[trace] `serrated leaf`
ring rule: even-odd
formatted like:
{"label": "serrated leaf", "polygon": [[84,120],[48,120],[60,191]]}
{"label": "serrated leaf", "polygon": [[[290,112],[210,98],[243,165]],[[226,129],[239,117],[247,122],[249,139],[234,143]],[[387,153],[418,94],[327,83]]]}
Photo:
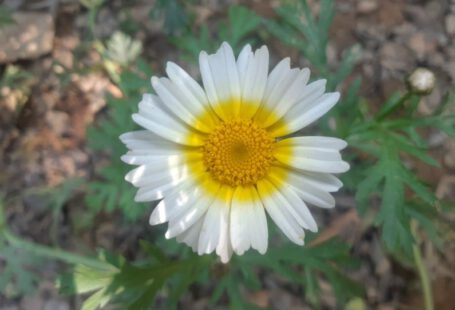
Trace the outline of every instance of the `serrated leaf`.
{"label": "serrated leaf", "polygon": [[[311,247],[303,247],[287,244],[269,249],[267,255],[260,255],[256,253],[248,253],[243,256],[237,258],[240,264],[246,268],[249,266],[261,266],[270,269],[292,281],[298,283],[305,284],[308,278],[316,279],[315,273],[321,273],[335,281],[340,277],[346,276],[337,268],[352,268],[358,266],[357,261],[350,256],[348,245],[338,240],[330,240]],[[338,297],[343,299],[347,297],[342,295],[348,292],[340,290]],[[316,289],[318,284],[312,283],[312,289]],[[351,283],[349,279],[344,279],[344,281]],[[355,290],[351,292],[359,292]],[[335,263],[337,267],[334,267]],[[352,294],[347,295],[352,296]]]}
{"label": "serrated leaf", "polygon": [[417,158],[426,163],[435,167],[440,167],[439,163],[429,155],[425,153],[426,149],[424,148],[420,148],[410,143],[410,139],[398,134],[391,132],[384,138],[388,139],[389,147],[393,147],[401,150]]}
{"label": "serrated leaf", "polygon": [[103,307],[110,301],[111,297],[104,289],[102,289],[93,294],[87,299],[84,301],[81,307],[81,310],[95,310]]}
{"label": "serrated leaf", "polygon": [[357,190],[355,196],[360,214],[364,214],[366,211],[368,206],[369,200],[374,193],[378,193],[380,189],[380,184],[384,177],[383,173],[382,173],[380,165],[378,165],[372,168],[371,168],[366,172],[366,176],[358,185]]}
{"label": "serrated leaf", "polygon": [[138,40],[135,40],[127,34],[117,31],[112,36],[107,43],[107,48],[105,52],[107,57],[113,61],[123,66],[126,66],[135,60],[139,55],[142,51],[142,42]]}
{"label": "serrated leaf", "polygon": [[260,18],[253,12],[244,7],[235,5],[230,7],[228,12],[230,29],[230,37],[226,39],[232,44],[234,48],[239,46],[241,39],[253,31],[258,27],[260,22]]}
{"label": "serrated leaf", "polygon": [[332,90],[349,76],[353,70],[354,66],[359,58],[359,46],[353,46],[343,53],[342,59],[337,69],[333,78],[328,81],[330,81],[329,90]]}
{"label": "serrated leaf", "polygon": [[441,237],[438,232],[437,225],[438,218],[436,217],[437,213],[435,208],[427,205],[423,206],[414,203],[410,203],[406,205],[406,210],[411,217],[414,218],[425,231],[430,240],[442,251],[443,241]]}
{"label": "serrated leaf", "polygon": [[155,19],[160,16],[164,16],[164,31],[166,34],[175,35],[179,34],[185,29],[188,24],[189,20],[187,13],[184,6],[182,5],[181,1],[175,0],[158,0],[152,9],[149,14],[151,18]]}
{"label": "serrated leaf", "polygon": [[164,263],[168,261],[167,258],[163,252],[156,246],[144,240],[140,240],[139,243],[142,250],[149,255],[151,259],[155,260],[159,263]]}
{"label": "serrated leaf", "polygon": [[364,291],[361,285],[355,282],[344,274],[332,266],[329,265],[325,271],[326,275],[330,282],[334,290],[336,298],[342,303],[346,302],[350,298],[363,295]]}
{"label": "serrated leaf", "polygon": [[5,26],[10,25],[15,23],[13,16],[13,11],[7,7],[3,5],[0,5],[0,28]]}
{"label": "serrated leaf", "polygon": [[90,10],[95,10],[97,9],[103,4],[104,0],[79,0],[80,3],[85,7]]}
{"label": "serrated leaf", "polygon": [[436,197],[434,193],[428,189],[425,185],[420,182],[414,174],[410,172],[403,168],[404,169],[400,169],[400,175],[403,181],[404,182],[412,189],[414,193],[424,201],[430,205],[434,205],[436,201]]}
{"label": "serrated leaf", "polygon": [[37,270],[39,270],[43,263],[42,259],[32,254],[24,252],[8,244],[0,239],[0,262],[2,265],[2,271],[0,274],[0,292],[6,292],[7,287],[12,298],[18,295],[23,295],[32,293],[36,288],[39,283],[40,276]]}
{"label": "serrated leaf", "polygon": [[380,119],[382,118],[389,113],[394,109],[400,104],[401,104],[402,100],[403,97],[401,93],[397,92],[395,92],[382,104],[381,108],[376,115],[376,119]]}
{"label": "serrated leaf", "polygon": [[120,80],[119,85],[121,89],[123,92],[128,94],[142,91],[148,89],[150,86],[150,79],[149,81],[150,76],[145,77],[141,76],[140,76],[136,73],[131,71],[125,70],[120,75]]}

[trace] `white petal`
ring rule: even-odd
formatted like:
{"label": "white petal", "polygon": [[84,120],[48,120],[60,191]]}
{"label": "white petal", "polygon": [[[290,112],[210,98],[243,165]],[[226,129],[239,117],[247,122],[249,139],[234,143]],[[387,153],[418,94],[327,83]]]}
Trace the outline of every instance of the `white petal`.
{"label": "white petal", "polygon": [[214,103],[219,102],[219,101],[215,85],[213,73],[209,62],[209,55],[204,51],[202,51],[199,56],[199,63],[201,75],[202,80],[207,97],[209,102]]}
{"label": "white petal", "polygon": [[176,84],[192,103],[198,103],[207,109],[209,106],[208,100],[204,91],[200,85],[184,70],[173,62],[168,62],[167,64],[166,71],[170,79]]}
{"label": "white petal", "polygon": [[[240,83],[237,68],[236,62],[233,50],[229,44],[223,41],[221,48],[223,52],[224,60],[225,65],[228,79],[228,86],[230,90],[229,96],[230,97],[226,99],[235,98],[240,98]],[[226,85],[221,85],[221,87],[226,87]]]}
{"label": "white petal", "polygon": [[189,179],[175,186],[159,203],[155,208],[150,216],[149,221],[149,225],[154,225],[161,224],[166,222],[190,208],[194,206],[194,202],[200,197],[201,193],[201,189],[197,187],[197,183],[193,179],[189,178]]}
{"label": "white petal", "polygon": [[163,198],[166,192],[167,192],[177,185],[188,179],[189,175],[188,171],[189,167],[185,164],[180,165],[178,164],[175,165],[169,164],[169,166],[151,166],[143,165],[129,172],[124,178],[139,188],[135,197],[135,201],[141,202],[152,201]]}
{"label": "white petal", "polygon": [[257,101],[261,101],[263,98],[265,90],[267,84],[269,64],[269,52],[267,46],[263,46],[258,50],[256,51],[254,57],[255,63],[254,63],[256,75],[254,87],[251,89],[251,93],[244,94],[243,98],[247,98],[248,100]]}
{"label": "white petal", "polygon": [[[139,104],[139,113],[132,116],[133,120],[139,125],[153,132],[157,135],[163,138],[180,144],[193,145],[202,145],[203,143],[202,139],[193,139],[189,140],[188,137],[191,132],[190,128],[186,126],[164,109],[164,107],[160,99],[155,96],[147,94],[143,96],[143,100]],[[197,137],[195,134],[191,136]]]}
{"label": "white petal", "polygon": [[289,112],[289,109],[297,102],[301,95],[302,91],[309,79],[310,75],[310,71],[308,68],[304,68],[296,74],[290,73],[287,79],[282,79],[281,89],[277,86],[276,90],[270,94],[270,97],[264,99],[267,105],[271,108],[271,113],[272,112],[262,125],[265,127],[269,127],[282,118],[282,116]]}
{"label": "white petal", "polygon": [[276,179],[283,179],[279,176],[287,175],[284,182],[287,185],[282,185],[293,189],[296,194],[304,201],[313,205],[324,208],[333,208],[335,205],[335,199],[328,193],[336,191],[342,186],[342,183],[335,177],[329,174],[308,172],[274,166],[269,172],[269,176],[273,177]]}
{"label": "white petal", "polygon": [[[314,172],[335,173],[341,173],[345,172],[349,170],[349,164],[343,161],[327,161],[312,159],[307,159],[303,158],[301,159],[297,159],[290,163],[289,165],[298,169],[300,169]],[[278,161],[280,159],[277,157]]]}
{"label": "white petal", "polygon": [[276,149],[274,155],[276,159],[285,165],[304,170],[313,172],[334,173],[341,173],[349,170],[349,164],[341,160],[340,152],[329,149],[322,149],[306,147],[282,147]]}
{"label": "white petal", "polygon": [[341,150],[345,148],[347,144],[344,140],[332,137],[314,136],[302,136],[298,137],[294,137],[288,138],[282,140],[277,143],[277,147],[296,146],[308,147],[315,148],[326,149]]}
{"label": "white petal", "polygon": [[123,134],[119,137],[122,142],[131,150],[146,150],[150,155],[154,155],[173,154],[176,152],[180,152],[181,148],[181,145],[174,143],[159,136],[147,130],[140,130],[138,131],[128,132]]}
{"label": "white petal", "polygon": [[[268,244],[268,232],[267,221],[263,204],[262,203],[258,203],[251,206],[253,213],[253,217],[254,221],[250,230],[250,235],[252,248],[257,250],[261,254],[265,254],[267,250]],[[260,199],[258,195],[256,199]]]}
{"label": "white petal", "polygon": [[177,241],[180,242],[184,243],[191,247],[194,252],[198,251],[197,250],[198,245],[198,241],[204,218],[202,217],[197,221],[190,227],[185,231],[180,234],[176,237]]}
{"label": "white petal", "polygon": [[[272,219],[276,224],[289,239],[295,243],[300,245],[304,245],[304,232],[297,221],[289,211],[288,208],[283,207],[283,201],[278,196],[279,193],[270,181],[263,179],[257,183],[258,192],[265,207],[268,213]],[[285,200],[284,203],[288,203]]]}
{"label": "white petal", "polygon": [[188,171],[187,160],[184,156],[174,155],[164,157],[158,157],[163,160],[157,160],[155,165],[142,165],[130,171],[125,177],[126,180],[136,186],[150,185],[156,183],[169,182],[176,183],[188,176]]}
{"label": "white petal", "polygon": [[304,87],[299,95],[298,99],[293,106],[291,112],[295,113],[304,111],[307,107],[312,105],[316,101],[324,94],[326,87],[327,82],[325,79],[321,79],[312,82]]}
{"label": "white petal", "polygon": [[267,113],[268,112],[272,112],[275,108],[279,102],[281,98],[285,95],[287,90],[294,80],[298,77],[300,73],[300,69],[290,69],[285,72],[275,84],[271,84],[270,79],[267,83],[267,86],[263,100],[265,105],[268,109]]}
{"label": "white petal", "polygon": [[324,173],[320,173],[305,171],[292,170],[290,175],[293,175],[297,178],[301,179],[305,184],[310,185],[324,191],[329,192],[335,192],[339,190],[344,184],[336,177],[330,174]]}
{"label": "white petal", "polygon": [[203,105],[199,103],[196,99],[191,99],[191,93],[189,98],[180,88],[167,78],[162,78],[152,77],[152,83],[153,87],[165,106],[171,111],[175,117],[179,118],[189,126],[201,131],[210,132],[211,128],[205,124],[197,121],[197,116],[202,114],[205,109]]}
{"label": "white petal", "polygon": [[323,208],[333,208],[335,205],[335,200],[332,195],[308,184],[304,187],[298,187],[293,183],[287,183],[297,194],[300,198],[309,203],[316,206]]}
{"label": "white petal", "polygon": [[300,198],[298,194],[286,184],[283,184],[271,175],[269,175],[269,178],[279,192],[276,196],[277,200],[281,201],[280,205],[287,209],[288,211],[296,220],[300,226],[313,232],[317,232],[318,228],[316,222],[311,214],[311,213],[306,205]]}
{"label": "white petal", "polygon": [[205,217],[204,221],[199,238],[198,247],[198,253],[199,255],[212,253],[219,244],[220,239],[221,235],[222,223],[228,220],[229,206],[219,204],[214,202],[209,208]]}
{"label": "white petal", "polygon": [[155,201],[161,199],[167,195],[167,193],[177,184],[173,184],[168,182],[169,183],[165,183],[158,185],[151,185],[140,187],[137,192],[134,198],[134,201],[139,202],[144,202]]}
{"label": "white petal", "polygon": [[341,161],[341,156],[339,152],[335,150],[329,149],[310,147],[298,146],[292,147],[280,147],[276,148],[276,152],[277,156],[282,156],[282,154],[288,154],[292,151],[294,158],[299,159],[305,158],[329,161]]}
{"label": "white petal", "polygon": [[168,239],[174,237],[187,229],[195,223],[200,217],[205,216],[207,210],[213,202],[215,198],[210,195],[206,195],[202,194],[196,202],[195,200],[193,207],[180,214],[174,218],[170,219],[168,229],[164,236]]}
{"label": "white petal", "polygon": [[[179,155],[167,154],[160,155],[152,154],[151,155],[146,151],[128,151],[125,155],[121,156],[121,160],[126,163],[133,165],[141,165],[160,166],[168,164],[168,159],[173,156],[177,156]],[[174,153],[179,154],[177,151]]]}
{"label": "white petal", "polygon": [[241,85],[243,85],[245,80],[245,75],[250,59],[253,55],[251,47],[249,44],[246,44],[240,53],[237,60],[237,69],[239,74],[240,84]]}
{"label": "white petal", "polygon": [[241,255],[250,248],[251,244],[249,233],[249,229],[251,226],[250,220],[252,219],[250,215],[251,211],[249,204],[252,204],[252,202],[242,203],[241,199],[238,199],[238,196],[245,197],[245,194],[241,193],[249,190],[242,187],[238,187],[235,191],[231,206],[230,223],[230,235],[232,247],[233,250],[236,254]]}
{"label": "white petal", "polygon": [[279,81],[283,79],[290,70],[290,58],[288,57],[286,58],[281,60],[274,68],[270,73],[268,77],[268,80],[266,86],[266,95],[268,96],[276,85],[277,85]]}
{"label": "white petal", "polygon": [[292,108],[284,117],[284,122],[285,126],[282,126],[273,131],[273,135],[277,136],[281,136],[289,134],[297,131],[307,126],[322,116],[326,113],[336,104],[339,99],[340,95],[337,91],[336,93],[327,93],[318,98],[316,101],[303,107],[297,111]]}
{"label": "white petal", "polygon": [[214,204],[217,204],[221,207],[227,208],[226,214],[222,218],[220,226],[220,235],[219,242],[216,248],[216,253],[220,258],[222,263],[227,263],[230,259],[233,252],[231,244],[230,235],[230,214],[231,210],[230,206],[232,198],[233,192],[231,188],[227,186],[221,186],[219,193],[219,198],[214,201]]}
{"label": "white petal", "polygon": [[240,76],[241,82],[242,102],[248,103],[242,107],[242,117],[248,118],[252,118],[256,113],[261,104],[267,82],[269,57],[268,50],[265,46],[263,46],[253,54],[250,55],[244,71]]}
{"label": "white petal", "polygon": [[[226,119],[233,116],[237,116],[240,112],[240,85],[236,61],[232,49],[227,43],[223,43],[219,50],[215,54],[209,55],[205,53],[200,53],[200,66],[203,83],[206,90],[209,101],[213,109],[221,119]],[[229,100],[235,100],[234,107],[225,108],[222,104]]]}
{"label": "white petal", "polygon": [[231,206],[231,228],[230,232],[231,236],[232,248],[238,255],[242,255],[245,251],[252,247],[256,249],[262,254],[264,254],[267,248],[268,237],[266,217],[265,216],[264,208],[255,188],[251,186],[252,187],[238,187],[235,191]]}

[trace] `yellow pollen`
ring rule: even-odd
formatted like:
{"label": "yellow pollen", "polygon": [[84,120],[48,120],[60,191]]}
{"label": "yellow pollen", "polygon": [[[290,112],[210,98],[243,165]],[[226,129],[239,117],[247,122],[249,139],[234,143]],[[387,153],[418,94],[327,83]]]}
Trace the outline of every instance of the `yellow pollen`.
{"label": "yellow pollen", "polygon": [[219,124],[208,137],[203,146],[203,159],[205,167],[210,173],[213,178],[221,183],[229,185],[233,187],[252,185],[265,176],[274,160],[273,153],[273,148],[275,141],[268,133],[265,129],[257,125],[254,121],[247,119],[236,119]]}

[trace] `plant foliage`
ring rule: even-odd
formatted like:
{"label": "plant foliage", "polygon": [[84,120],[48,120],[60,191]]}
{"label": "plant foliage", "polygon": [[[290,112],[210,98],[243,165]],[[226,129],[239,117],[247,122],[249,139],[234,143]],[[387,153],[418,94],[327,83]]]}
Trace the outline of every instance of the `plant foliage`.
{"label": "plant foliage", "polygon": [[205,24],[195,29],[190,29],[182,35],[177,37],[170,37],[170,41],[182,51],[186,53],[185,58],[192,62],[196,61],[201,50],[212,51],[218,47],[220,42],[225,41],[229,42],[233,49],[238,52],[249,36],[257,30],[261,22],[260,17],[254,12],[244,7],[234,5],[229,8],[227,20],[223,20],[214,26],[213,31],[209,31],[209,27]]}
{"label": "plant foliage", "polygon": [[140,97],[140,91],[148,88],[148,78],[144,78],[144,75],[148,77],[151,73],[146,65],[142,64],[139,72],[131,71],[126,71],[121,74],[119,83],[125,97],[119,98],[107,97],[108,110],[106,117],[95,127],[90,128],[87,136],[89,145],[92,150],[103,153],[109,158],[109,163],[100,170],[98,180],[92,181],[88,184],[89,192],[86,198],[86,203],[92,210],[97,211],[103,210],[110,211],[117,209],[122,210],[126,217],[131,220],[137,219],[144,212],[144,206],[134,202],[135,189],[124,181],[124,177],[130,168],[121,162],[120,158],[126,151],[124,145],[120,142],[119,137],[123,133],[134,130],[136,127],[131,118],[132,113],[136,110]]}
{"label": "plant foliage", "polygon": [[[245,42],[255,43],[268,35],[260,26],[265,25],[267,30],[282,42],[297,49],[312,65],[317,74],[328,78],[327,85],[329,90],[342,90],[343,99],[322,124],[322,131],[346,139],[352,150],[348,155],[352,168],[344,177],[346,188],[355,194],[357,209],[361,216],[371,213],[376,217],[374,223],[387,250],[398,258],[409,261],[416,249],[414,224],[417,223],[437,246],[441,247],[443,242],[440,226],[444,203],[436,198],[431,188],[417,176],[412,164],[418,162],[437,167],[439,163],[428,154],[428,146],[421,131],[430,128],[440,130],[455,137],[455,115],[449,112],[454,99],[447,95],[439,108],[430,116],[417,116],[416,110],[421,98],[411,91],[391,95],[377,111],[370,111],[368,100],[360,95],[361,80],[357,78],[348,83],[342,83],[351,74],[357,58],[357,48],[353,47],[340,55],[340,62],[336,68],[328,62],[327,51],[330,27],[335,13],[335,1],[321,0],[319,14],[314,14],[306,0],[287,1],[276,9],[277,16],[274,20],[260,17],[254,12],[242,6],[230,6],[226,16],[220,21],[197,25],[190,10],[192,2],[158,0],[150,14],[152,18],[160,17],[164,18],[164,31],[170,41],[186,59],[194,62],[201,50],[212,51],[223,41],[228,41],[237,52]],[[177,309],[181,298],[195,287],[211,292],[210,307],[228,302],[230,309],[256,309],[245,299],[245,291],[265,289],[262,277],[263,270],[292,283],[313,307],[318,307],[321,294],[321,278],[329,282],[340,305],[364,294],[362,287],[351,279],[348,272],[358,266],[358,262],[351,254],[349,245],[339,240],[319,241],[311,234],[307,247],[299,247],[279,240],[263,255],[250,251],[239,257],[234,256],[228,265],[219,264],[214,255],[196,256],[186,247],[160,237],[155,238],[152,245],[142,240],[134,261],[129,261],[123,256],[100,251],[95,263],[83,259],[71,260],[72,269],[58,279],[61,292],[69,294],[88,294],[81,309],[87,310],[102,308],[109,304],[122,309],[151,309],[158,305],[158,300],[165,300],[166,308]],[[126,150],[119,138],[120,134],[137,129],[130,116],[136,111],[142,93],[149,92],[151,69],[139,56],[142,50],[141,43],[122,33],[116,33],[107,42],[95,41],[94,45],[102,57],[102,67],[121,91],[121,96],[107,96],[107,105],[99,117],[99,123],[88,130],[88,147],[98,161],[105,163],[87,183],[85,202],[92,213],[119,210],[127,219],[134,220],[144,215],[145,206],[134,202],[135,189],[124,181],[124,176],[130,168],[119,160]],[[6,281],[12,281],[25,291],[37,279],[17,269],[30,263],[29,259],[11,261],[18,251],[0,240],[1,256],[6,263],[6,273],[0,274],[0,288],[4,288]],[[59,212],[70,192],[78,186],[70,186],[51,200],[54,212]],[[89,9],[92,32],[96,14],[103,1],[84,1],[83,4]],[[41,254],[53,252],[41,249]],[[4,223],[0,217],[0,230]],[[59,254],[62,259],[69,256]]]}
{"label": "plant foliage", "polygon": [[[400,106],[415,106],[415,101],[419,100],[417,96],[397,95],[392,96],[383,106],[373,119],[356,121],[348,138],[352,145],[371,155],[373,162],[369,169],[364,170],[364,178],[359,182],[356,196],[360,212],[364,213],[369,205],[371,195],[378,194],[381,199],[381,205],[375,222],[382,227],[382,238],[387,248],[393,252],[403,252],[411,257],[413,240],[409,221],[417,215],[409,206],[417,201],[425,204],[427,208],[436,210],[437,200],[434,194],[415,174],[406,164],[404,155],[437,168],[440,164],[427,154],[428,147],[416,129],[423,127],[435,127],[445,131],[449,135],[454,135],[455,116],[445,113],[444,108],[430,117],[417,117],[409,110],[406,116],[395,118],[390,117],[390,113]],[[432,224],[428,223],[423,226],[427,231],[436,231]],[[413,194],[410,195],[405,194],[407,189]],[[447,97],[447,102],[451,99]]]}

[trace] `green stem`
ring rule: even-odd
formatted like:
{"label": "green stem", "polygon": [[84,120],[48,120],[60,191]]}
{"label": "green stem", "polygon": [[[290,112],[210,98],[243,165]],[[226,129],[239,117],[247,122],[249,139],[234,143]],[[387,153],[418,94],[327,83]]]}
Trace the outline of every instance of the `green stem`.
{"label": "green stem", "polygon": [[109,265],[100,261],[96,259],[83,256],[76,254],[70,253],[63,250],[53,248],[33,243],[20,238],[12,233],[7,229],[3,226],[3,231],[0,231],[0,235],[3,235],[8,242],[13,246],[32,253],[38,256],[42,256],[63,261],[74,265],[78,264],[82,264],[88,266],[99,269],[108,269],[111,267]]}
{"label": "green stem", "polygon": [[90,8],[88,14],[88,26],[92,40],[95,40],[96,38],[96,34],[95,30],[96,26],[97,8]]}
{"label": "green stem", "polygon": [[378,115],[376,119],[377,121],[381,121],[401,107],[403,106],[403,104],[413,96],[413,93],[411,92],[407,92],[401,97],[399,101],[397,101],[394,105],[390,106],[386,110],[382,111],[382,113]]}
{"label": "green stem", "polygon": [[417,242],[418,241],[417,234],[417,224],[412,220],[411,225],[412,232],[417,243],[413,243],[412,248],[415,262],[419,276],[422,287],[424,298],[425,310],[433,310],[434,308],[433,303],[433,299],[431,285],[429,278],[428,273],[423,261],[419,246]]}

